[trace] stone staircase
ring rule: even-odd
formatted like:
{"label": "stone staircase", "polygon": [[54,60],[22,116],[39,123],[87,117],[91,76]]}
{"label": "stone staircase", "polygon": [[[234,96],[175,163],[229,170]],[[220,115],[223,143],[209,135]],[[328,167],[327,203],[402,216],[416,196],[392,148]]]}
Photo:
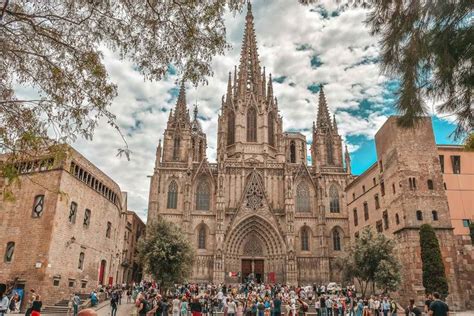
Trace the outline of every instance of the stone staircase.
{"label": "stone staircase", "polygon": [[[52,315],[56,316],[63,315],[67,315],[68,310],[68,306],[69,300],[62,300],[60,301],[54,305],[49,305],[44,307],[41,312],[42,315]],[[88,307],[90,304],[89,295],[87,294],[80,294],[79,297],[80,297],[82,302],[81,309],[84,308]]]}

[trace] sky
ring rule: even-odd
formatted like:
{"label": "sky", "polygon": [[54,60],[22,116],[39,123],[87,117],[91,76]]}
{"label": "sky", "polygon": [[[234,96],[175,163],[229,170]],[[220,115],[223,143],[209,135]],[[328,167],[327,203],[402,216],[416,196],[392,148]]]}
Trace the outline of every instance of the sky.
{"label": "sky", "polygon": [[[394,104],[397,81],[393,78],[381,75],[379,69],[379,52],[378,39],[370,35],[364,23],[367,11],[357,8],[341,11],[336,8],[337,1],[328,0],[312,6],[302,6],[295,0],[257,0],[252,3],[260,62],[274,78],[274,90],[283,120],[284,130],[302,132],[310,145],[312,122],[316,120],[319,84],[323,84],[330,112],[335,114],[340,134],[348,146],[351,156],[353,174],[360,174],[376,161],[374,135],[389,116],[395,113]],[[146,221],[150,176],[154,168],[156,146],[163,135],[170,109],[175,106],[178,88],[175,81],[180,80],[174,72],[159,82],[145,81],[129,61],[120,59],[114,52],[103,50],[104,62],[113,82],[118,85],[118,95],[111,107],[132,151],[131,160],[117,157],[117,148],[123,147],[123,142],[117,132],[106,124],[97,127],[93,141],[79,140],[73,146],[119,184],[122,190],[128,192],[128,208],[138,213]],[[238,64],[246,14],[245,10],[240,14],[226,14],[227,41],[233,46],[222,56],[216,56],[212,61],[215,76],[208,78],[208,85],[196,87],[187,84],[187,101],[190,109],[197,103],[199,110],[199,117],[208,141],[207,155],[210,161],[215,161],[217,120],[222,96],[226,90],[228,74]],[[434,116],[433,123],[437,143],[454,143],[448,136],[454,129],[453,123],[446,119]]]}

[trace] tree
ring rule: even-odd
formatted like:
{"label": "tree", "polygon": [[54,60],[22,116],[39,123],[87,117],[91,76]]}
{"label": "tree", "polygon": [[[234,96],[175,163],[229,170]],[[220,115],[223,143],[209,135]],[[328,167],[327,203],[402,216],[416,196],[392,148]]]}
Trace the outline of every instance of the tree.
{"label": "tree", "polygon": [[336,265],[343,274],[344,279],[347,281],[357,280],[361,289],[363,297],[365,295],[368,287],[371,283],[374,291],[377,287],[382,289],[386,292],[396,290],[400,282],[400,267],[394,255],[393,250],[395,245],[393,241],[384,235],[379,233],[375,234],[369,226],[362,231],[360,236],[351,247],[346,255],[336,261]]}
{"label": "tree", "polygon": [[442,102],[438,107],[439,112],[456,115],[457,127],[454,133],[456,137],[463,136],[474,128],[474,110],[472,96],[474,85],[473,61],[474,57],[474,25],[471,20],[473,7],[472,1],[467,0],[449,1],[407,1],[374,0],[362,1],[372,9],[367,20],[372,32],[381,36],[381,61],[384,72],[389,75],[395,75],[400,81],[397,108],[401,115],[399,122],[402,126],[413,127],[420,117],[428,114],[428,108],[425,102],[426,98]]}
{"label": "tree", "polygon": [[165,220],[160,217],[157,222],[147,225],[146,236],[140,240],[138,245],[139,259],[143,265],[145,272],[151,274],[165,289],[175,284],[184,282],[190,273],[195,254],[191,245],[185,234],[179,227],[172,223]]}
{"label": "tree", "polygon": [[[242,7],[243,1],[236,0],[220,1],[165,1],[153,0],[141,1],[119,0],[98,1],[94,0],[55,0],[35,1],[19,0],[15,1],[3,0],[0,4],[0,38],[1,46],[0,75],[0,152],[9,152],[12,159],[44,152],[53,144],[74,141],[77,137],[92,138],[94,130],[101,118],[118,130],[114,116],[109,110],[112,100],[117,94],[117,87],[110,80],[102,61],[102,49],[106,47],[117,53],[120,57],[130,59],[147,80],[158,80],[167,74],[171,66],[184,79],[194,83],[205,82],[205,76],[212,75],[211,60],[214,55],[223,54],[227,47],[223,14],[227,5],[232,12]],[[34,87],[37,96],[20,97],[17,92],[19,86]],[[129,154],[126,147],[122,152]]]}
{"label": "tree", "polygon": [[423,224],[420,228],[420,241],[422,265],[422,278],[426,293],[431,293],[438,292],[445,298],[448,294],[448,285],[446,277],[445,270],[442,259],[439,243],[434,230],[432,226],[428,224]]}

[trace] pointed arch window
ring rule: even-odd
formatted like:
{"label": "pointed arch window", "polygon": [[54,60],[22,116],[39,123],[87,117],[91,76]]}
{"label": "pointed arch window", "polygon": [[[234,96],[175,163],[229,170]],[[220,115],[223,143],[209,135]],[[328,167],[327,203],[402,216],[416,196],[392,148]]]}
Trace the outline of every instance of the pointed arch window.
{"label": "pointed arch window", "polygon": [[255,107],[250,107],[247,112],[247,142],[256,142],[257,140],[257,113]]}
{"label": "pointed arch window", "polygon": [[333,147],[332,140],[330,136],[329,135],[326,141],[327,160],[327,162],[329,165],[333,165],[334,164]]}
{"label": "pointed arch window", "polygon": [[235,143],[235,115],[233,111],[231,110],[230,109],[228,113],[227,132],[227,145],[230,145]]}
{"label": "pointed arch window", "polygon": [[171,209],[175,209],[177,208],[178,190],[178,186],[176,182],[177,181],[172,180],[168,187],[167,206],[167,208]]}
{"label": "pointed arch window", "polygon": [[304,251],[309,251],[309,231],[307,227],[303,227],[301,231],[301,250]]}
{"label": "pointed arch window", "polygon": [[268,139],[269,145],[273,146],[275,145],[274,136],[274,117],[273,112],[270,112],[268,115]]}
{"label": "pointed arch window", "polygon": [[210,202],[210,190],[208,182],[204,180],[201,180],[198,184],[196,190],[196,209],[199,210],[209,210]]}
{"label": "pointed arch window", "polygon": [[339,233],[338,229],[334,229],[333,232],[333,250],[336,251],[341,251],[341,240],[340,231]]}
{"label": "pointed arch window", "polygon": [[297,185],[296,199],[296,211],[301,212],[309,212],[310,210],[310,198],[309,189],[307,184],[303,182],[302,182]]}
{"label": "pointed arch window", "polygon": [[84,266],[84,258],[85,256],[84,252],[81,252],[79,256],[78,267],[78,269],[83,270]]}
{"label": "pointed arch window", "polygon": [[15,243],[13,242],[8,242],[6,248],[4,257],[4,261],[6,262],[10,262],[12,261],[15,248]]}
{"label": "pointed arch window", "polygon": [[206,229],[204,225],[201,225],[198,232],[198,249],[206,249]]}
{"label": "pointed arch window", "polygon": [[174,140],[173,149],[173,160],[179,160],[179,154],[180,142],[180,138],[179,136],[175,136]]}
{"label": "pointed arch window", "polygon": [[332,185],[330,188],[329,194],[330,202],[330,212],[333,213],[339,213],[340,211],[340,205],[338,189],[337,190],[336,186]]}
{"label": "pointed arch window", "polygon": [[295,141],[292,140],[290,143],[290,163],[296,163],[296,146]]}

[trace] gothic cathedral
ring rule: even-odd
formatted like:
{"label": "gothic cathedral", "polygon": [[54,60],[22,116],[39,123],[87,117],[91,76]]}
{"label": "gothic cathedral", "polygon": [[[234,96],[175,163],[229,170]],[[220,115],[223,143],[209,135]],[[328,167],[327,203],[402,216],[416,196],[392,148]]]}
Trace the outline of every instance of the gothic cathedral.
{"label": "gothic cathedral", "polygon": [[187,108],[184,85],[181,86],[175,109],[170,113],[163,139],[157,147],[155,167],[150,186],[148,223],[160,216],[179,225],[188,235],[196,250],[196,257],[190,282],[236,283],[250,275],[259,281],[293,284],[307,284],[340,280],[332,262],[349,243],[347,210],[344,202],[344,188],[351,179],[350,159],[346,148],[345,155],[335,119],[331,120],[322,86],[320,91],[317,118],[313,126],[313,141],[311,147],[311,166],[307,161],[307,142],[305,136],[297,132],[284,132],[282,118],[279,113],[277,100],[274,96],[271,75],[267,78],[259,63],[252,11],[249,4],[239,66],[229,77],[226,94],[222,99],[221,112],[218,119],[217,152],[217,163],[210,163],[206,156],[206,137],[197,118],[197,108],[191,118]]}

